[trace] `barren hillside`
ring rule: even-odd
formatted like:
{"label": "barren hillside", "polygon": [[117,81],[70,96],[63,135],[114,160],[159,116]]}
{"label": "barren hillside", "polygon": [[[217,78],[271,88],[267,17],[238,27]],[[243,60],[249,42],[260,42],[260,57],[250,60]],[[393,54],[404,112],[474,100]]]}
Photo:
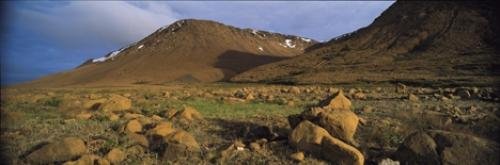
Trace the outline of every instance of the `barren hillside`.
{"label": "barren hillside", "polygon": [[190,19],[178,21],[167,27],[161,28],[147,37],[135,43],[112,52],[104,57],[89,60],[74,70],[45,77],[27,84],[31,86],[57,86],[80,85],[112,85],[142,83],[155,84],[170,82],[212,82],[226,80],[239,73],[260,65],[278,61],[303,53],[305,48],[315,43],[312,39],[248,29],[242,29],[211,21]]}
{"label": "barren hillside", "polygon": [[316,45],[308,49],[307,54],[294,58],[267,65],[261,66],[236,76],[232,80],[238,82],[304,83],[341,83],[364,82],[403,82],[423,84],[472,84],[497,83],[500,64],[498,51],[499,45],[498,34],[498,12],[489,3],[449,2],[412,2],[398,1],[385,11],[369,26],[333,39],[329,42]]}

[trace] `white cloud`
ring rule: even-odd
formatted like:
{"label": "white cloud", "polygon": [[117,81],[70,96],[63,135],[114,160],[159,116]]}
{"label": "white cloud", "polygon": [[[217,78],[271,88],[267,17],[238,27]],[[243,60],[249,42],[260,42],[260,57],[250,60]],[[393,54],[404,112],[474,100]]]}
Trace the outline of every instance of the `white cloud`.
{"label": "white cloud", "polygon": [[176,20],[176,15],[165,3],[149,2],[140,4],[120,1],[103,1],[99,2],[91,1],[72,1],[67,4],[53,7],[45,11],[25,9],[19,11],[20,20],[22,19],[36,32],[49,39],[53,39],[68,48],[77,48],[99,46],[98,44],[115,45],[125,45],[136,41],[149,34],[160,27],[171,23]]}

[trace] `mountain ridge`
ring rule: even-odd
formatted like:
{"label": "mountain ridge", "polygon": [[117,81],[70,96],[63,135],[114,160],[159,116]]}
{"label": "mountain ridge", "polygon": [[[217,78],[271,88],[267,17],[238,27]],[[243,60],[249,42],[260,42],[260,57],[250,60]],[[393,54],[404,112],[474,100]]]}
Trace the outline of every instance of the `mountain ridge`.
{"label": "mountain ridge", "polygon": [[227,80],[234,75],[257,66],[286,59],[303,53],[305,48],[317,42],[307,38],[263,31],[252,29],[243,29],[209,20],[183,19],[161,28],[144,38],[134,43],[111,52],[103,57],[88,60],[72,70],[55,74],[27,83],[28,86],[57,86],[119,84],[151,83],[158,84],[172,82],[207,82],[214,82]]}
{"label": "mountain ridge", "polygon": [[321,83],[325,84],[367,82],[371,83],[384,82],[405,82],[421,84],[480,84],[484,82],[491,84],[499,83],[498,79],[500,63],[498,62],[498,18],[494,17],[497,13],[492,5],[469,2],[419,2],[397,1],[369,25],[343,37],[313,46],[303,55],[293,58],[257,67],[232,78],[232,82],[249,82],[307,84]]}

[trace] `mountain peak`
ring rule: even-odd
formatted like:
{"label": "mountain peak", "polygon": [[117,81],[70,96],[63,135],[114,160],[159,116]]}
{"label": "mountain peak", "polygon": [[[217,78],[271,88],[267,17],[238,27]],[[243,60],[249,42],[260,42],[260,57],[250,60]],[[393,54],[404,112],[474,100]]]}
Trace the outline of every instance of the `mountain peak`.
{"label": "mountain peak", "polygon": [[304,53],[306,48],[316,43],[314,40],[302,37],[269,32],[253,29],[243,29],[209,20],[183,19],[174,22],[167,26],[160,28],[146,37],[134,43],[111,52],[103,57],[88,60],[83,64],[71,71],[51,76],[39,80],[34,84],[48,85],[101,84],[117,84],[121,83],[132,84],[137,82],[162,83],[176,81],[191,81],[204,82],[225,81],[237,74],[260,65],[283,60]]}
{"label": "mountain peak", "polygon": [[209,20],[195,19],[180,19],[182,20],[178,20],[168,25],[162,27],[157,30],[158,31],[165,31],[163,30],[171,31],[175,31],[183,27],[183,26],[194,27],[203,27],[208,28],[214,26],[218,26],[225,25],[221,23]]}

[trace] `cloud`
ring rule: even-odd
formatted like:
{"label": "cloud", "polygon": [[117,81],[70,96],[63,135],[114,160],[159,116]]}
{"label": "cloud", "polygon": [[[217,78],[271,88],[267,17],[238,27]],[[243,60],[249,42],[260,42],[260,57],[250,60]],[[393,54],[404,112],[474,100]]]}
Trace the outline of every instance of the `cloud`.
{"label": "cloud", "polygon": [[25,21],[32,30],[49,39],[57,42],[68,48],[79,48],[84,47],[88,48],[96,46],[100,44],[117,45],[124,45],[138,40],[160,27],[171,23],[176,20],[176,14],[170,9],[168,5],[162,3],[150,2],[145,3],[141,6],[126,2],[120,1],[104,1],[100,2],[84,1],[71,1],[71,2],[57,6],[39,10],[28,9],[18,10],[20,18]]}

